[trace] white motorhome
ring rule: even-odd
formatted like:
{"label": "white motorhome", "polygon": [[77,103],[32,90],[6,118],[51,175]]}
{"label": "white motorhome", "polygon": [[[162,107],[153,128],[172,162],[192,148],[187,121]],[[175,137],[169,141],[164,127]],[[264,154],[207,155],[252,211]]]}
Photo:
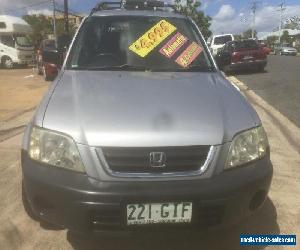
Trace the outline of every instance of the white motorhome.
{"label": "white motorhome", "polygon": [[221,35],[215,35],[211,37],[207,40],[207,43],[210,48],[212,53],[214,56],[218,53],[219,49],[220,49],[224,46],[226,42],[232,41],[234,40],[234,36],[231,34],[223,34]]}
{"label": "white motorhome", "polygon": [[4,68],[12,68],[16,64],[21,64],[26,65],[32,63],[34,60],[34,48],[28,36],[32,31],[31,27],[22,19],[17,17],[5,15],[0,15],[0,62]]}

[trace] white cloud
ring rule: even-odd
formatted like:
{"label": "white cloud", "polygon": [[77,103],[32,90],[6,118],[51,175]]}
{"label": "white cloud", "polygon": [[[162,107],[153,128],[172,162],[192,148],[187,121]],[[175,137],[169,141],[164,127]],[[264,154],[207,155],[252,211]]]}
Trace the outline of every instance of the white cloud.
{"label": "white cloud", "polygon": [[205,10],[208,8],[209,4],[209,2],[204,2],[201,6],[202,9]]}
{"label": "white cloud", "polygon": [[[36,0],[0,0],[0,14],[16,15],[31,14],[49,14],[49,10],[50,12],[52,8],[52,4],[50,1]],[[80,0],[69,0],[69,3],[70,7],[77,5],[75,4]],[[60,7],[63,6],[63,0],[56,0],[56,2]]]}
{"label": "white cloud", "polygon": [[31,9],[26,12],[30,15],[36,15],[40,14],[47,15],[51,15],[53,14],[53,10],[51,10],[46,8],[44,9]]}
{"label": "white cloud", "polygon": [[234,17],[235,15],[235,10],[231,5],[227,4],[223,5],[222,5],[218,12],[214,17],[214,19],[215,19],[219,21],[230,19]]}
{"label": "white cloud", "polygon": [[[213,18],[211,28],[214,34],[221,33],[232,33],[237,34],[243,32],[251,27],[252,16],[249,14],[245,14],[245,12],[236,13],[236,12],[232,6],[228,7],[223,7],[226,5],[222,5],[219,11]],[[271,31],[278,26],[280,21],[279,17],[278,6],[267,5],[269,6],[264,6],[260,9],[257,10],[256,17],[256,30],[259,32]],[[284,19],[290,17],[299,15],[300,11],[300,5],[286,6],[286,10],[284,12]]]}

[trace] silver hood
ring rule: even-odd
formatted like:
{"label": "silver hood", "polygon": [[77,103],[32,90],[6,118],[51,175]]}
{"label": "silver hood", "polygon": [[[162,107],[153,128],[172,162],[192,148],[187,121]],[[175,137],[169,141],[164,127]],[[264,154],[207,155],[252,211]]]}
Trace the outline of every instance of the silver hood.
{"label": "silver hood", "polygon": [[50,99],[44,114],[43,127],[59,131],[72,136],[77,143],[93,146],[170,146],[193,145],[217,145],[231,140],[236,133],[256,126],[261,122],[255,112],[238,91],[219,73],[184,73],[180,72],[176,73],[145,72],[71,71],[65,70],[62,75]]}

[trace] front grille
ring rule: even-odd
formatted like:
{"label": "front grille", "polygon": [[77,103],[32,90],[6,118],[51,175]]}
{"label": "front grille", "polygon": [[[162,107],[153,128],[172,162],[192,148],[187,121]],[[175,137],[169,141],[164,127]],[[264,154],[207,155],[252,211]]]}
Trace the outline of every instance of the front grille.
{"label": "front grille", "polygon": [[[196,171],[200,169],[204,164],[207,158],[210,146],[186,146],[182,147],[158,147],[136,148],[110,147],[101,148],[107,164],[110,169],[115,172],[134,173],[164,173],[181,172]],[[150,152],[161,152],[165,153],[165,167],[155,167],[151,166],[150,159]]]}

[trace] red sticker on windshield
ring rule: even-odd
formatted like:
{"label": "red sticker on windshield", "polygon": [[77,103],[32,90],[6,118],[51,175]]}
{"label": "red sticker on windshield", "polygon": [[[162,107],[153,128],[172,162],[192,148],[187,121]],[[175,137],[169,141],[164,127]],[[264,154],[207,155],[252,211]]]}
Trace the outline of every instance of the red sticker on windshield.
{"label": "red sticker on windshield", "polygon": [[203,48],[199,46],[196,42],[192,42],[177,58],[175,61],[180,65],[183,67],[188,67],[195,59],[203,50]]}
{"label": "red sticker on windshield", "polygon": [[171,58],[187,41],[189,39],[181,34],[182,33],[177,32],[163,47],[159,50],[160,53],[168,58]]}

